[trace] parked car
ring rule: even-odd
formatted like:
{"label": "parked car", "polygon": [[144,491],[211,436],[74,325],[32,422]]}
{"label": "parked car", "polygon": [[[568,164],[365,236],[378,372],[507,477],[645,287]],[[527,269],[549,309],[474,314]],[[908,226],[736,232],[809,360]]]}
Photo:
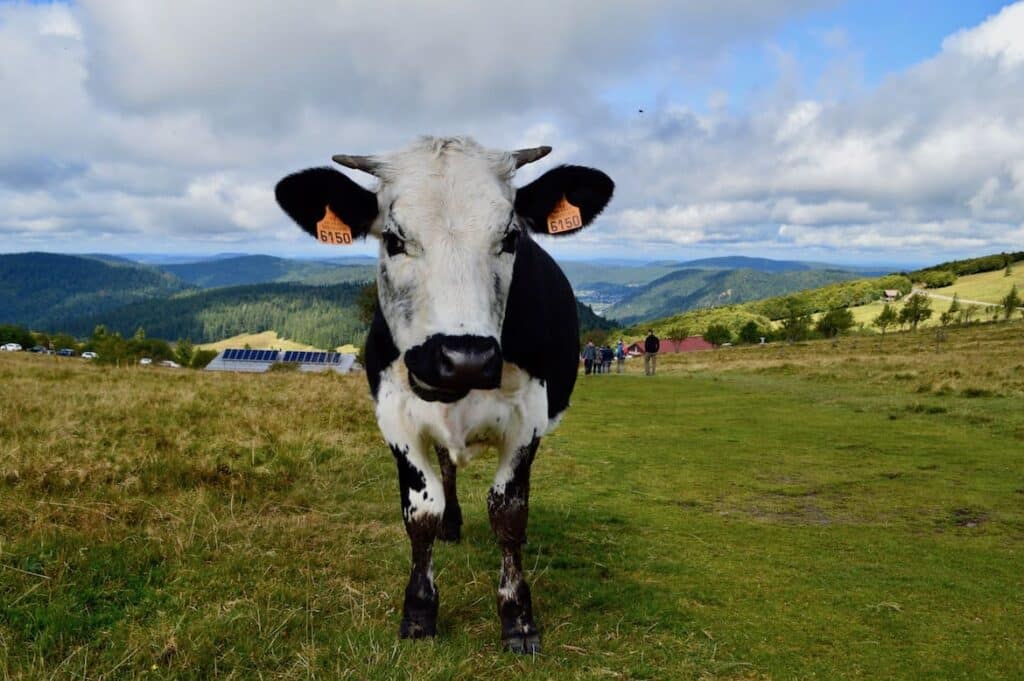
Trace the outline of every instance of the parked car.
{"label": "parked car", "polygon": [[29,352],[36,353],[48,353],[48,349],[44,346],[40,345],[36,345],[29,349]]}
{"label": "parked car", "polygon": [[58,356],[73,357],[77,355],[74,349],[68,348],[62,348],[57,351]]}
{"label": "parked car", "polygon": [[98,358],[98,354],[92,351],[87,351],[82,353],[81,357],[84,359],[88,359],[90,360]]}
{"label": "parked car", "polygon": [[181,365],[176,362],[172,360],[165,360],[160,362],[160,366],[170,368],[181,368]]}
{"label": "parked car", "polygon": [[144,366],[148,366],[152,364],[152,359],[147,357],[146,357],[139,359],[139,364]]}
{"label": "parked car", "polygon": [[20,351],[24,350],[20,344],[11,342],[0,346],[0,351],[6,351],[11,352]]}

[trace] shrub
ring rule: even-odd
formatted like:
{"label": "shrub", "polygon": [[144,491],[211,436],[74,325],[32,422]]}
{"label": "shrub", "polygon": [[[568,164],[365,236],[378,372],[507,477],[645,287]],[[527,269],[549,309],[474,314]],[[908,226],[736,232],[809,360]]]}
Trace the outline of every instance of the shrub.
{"label": "shrub", "polygon": [[816,330],[821,334],[827,338],[832,338],[848,331],[854,324],[854,320],[853,313],[847,308],[839,308],[830,310],[819,319],[816,326]]}
{"label": "shrub", "polygon": [[898,320],[902,324],[908,324],[915,332],[919,324],[932,316],[931,301],[927,296],[919,293],[908,297],[904,305],[899,314]]}
{"label": "shrub", "polygon": [[897,324],[898,320],[898,315],[892,306],[886,303],[883,308],[880,314],[872,321],[872,325],[880,329],[884,338],[887,329]]}
{"label": "shrub", "polygon": [[31,333],[23,327],[11,324],[0,324],[0,345],[8,343],[18,343],[25,349],[30,348],[36,344],[35,339]]}
{"label": "shrub", "polygon": [[755,321],[749,321],[741,328],[738,337],[740,342],[750,344],[760,343],[760,338],[768,334],[762,332]]}
{"label": "shrub", "polygon": [[1011,288],[1009,292],[1000,302],[1003,308],[1005,319],[1009,319],[1014,313],[1017,308],[1020,307],[1022,302],[1017,290],[1016,283]]}
{"label": "shrub", "polygon": [[957,273],[947,270],[932,270],[922,272],[917,279],[921,283],[927,288],[939,288],[951,285],[957,281]]}
{"label": "shrub", "polygon": [[718,346],[731,342],[732,334],[728,327],[722,324],[711,324],[706,330],[703,336],[706,341],[714,345]]}
{"label": "shrub", "polygon": [[203,369],[218,355],[218,351],[203,349],[196,349],[193,353],[189,366],[194,369]]}

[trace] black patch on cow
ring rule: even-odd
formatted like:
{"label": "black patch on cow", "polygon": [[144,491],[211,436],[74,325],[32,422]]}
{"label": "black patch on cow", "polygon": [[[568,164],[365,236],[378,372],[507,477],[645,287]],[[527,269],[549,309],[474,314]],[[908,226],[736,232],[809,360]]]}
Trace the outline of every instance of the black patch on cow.
{"label": "black patch on cow", "polygon": [[408,444],[403,448],[391,443],[389,446],[395,459],[398,469],[399,487],[403,512],[403,516],[408,517],[411,512],[411,499],[408,491],[425,491],[426,483],[424,473],[411,464],[408,459]]}
{"label": "black patch on cow", "polygon": [[343,174],[331,168],[311,168],[285,177],[276,185],[275,194],[277,201],[284,211],[305,231],[316,238],[317,233],[316,224],[324,217],[327,206],[352,229],[353,238],[365,237],[378,214],[377,198],[375,193],[362,187]]}
{"label": "black patch on cow", "polygon": [[566,409],[577,377],[579,357],[579,329],[576,302],[570,283],[553,259],[525,233],[519,245],[508,295],[502,334],[501,345],[504,360],[517,365],[533,377],[545,382],[548,401],[548,417],[552,418]]}
{"label": "black patch on cow", "polygon": [[[614,191],[614,182],[604,173],[595,169],[581,166],[563,165],[549,171],[529,184],[516,190],[515,209],[533,231],[547,234],[547,219],[555,205],[564,197],[573,205],[579,207],[584,227],[590,224],[605,207],[610,200]],[[566,232],[561,234],[571,235],[575,232]]]}
{"label": "black patch on cow", "polygon": [[372,397],[377,400],[381,378],[381,373],[399,357],[400,353],[394,342],[389,328],[378,304],[365,344],[363,356],[365,360],[365,369]]}
{"label": "black patch on cow", "polygon": [[461,538],[461,528],[463,521],[457,494],[457,469],[451,459],[449,451],[445,448],[437,446],[436,451],[442,476],[442,482],[445,499],[445,505],[439,538],[443,541],[458,543]]}

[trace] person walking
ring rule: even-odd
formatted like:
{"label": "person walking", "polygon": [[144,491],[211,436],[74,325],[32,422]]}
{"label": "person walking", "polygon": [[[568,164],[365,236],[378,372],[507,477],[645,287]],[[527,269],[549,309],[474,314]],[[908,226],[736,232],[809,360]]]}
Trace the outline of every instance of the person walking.
{"label": "person walking", "polygon": [[603,373],[610,373],[612,360],[614,354],[612,348],[607,344],[602,350],[602,363],[603,365],[602,369]]}
{"label": "person walking", "polygon": [[645,375],[651,376],[655,375],[657,354],[660,349],[660,339],[655,335],[653,330],[650,329],[644,343],[644,361]]}
{"label": "person walking", "polygon": [[582,353],[585,375],[591,375],[596,357],[596,349],[592,341],[589,340]]}
{"label": "person walking", "polygon": [[624,364],[626,352],[624,342],[622,338],[619,338],[616,345],[615,352],[617,374],[621,374],[624,370]]}

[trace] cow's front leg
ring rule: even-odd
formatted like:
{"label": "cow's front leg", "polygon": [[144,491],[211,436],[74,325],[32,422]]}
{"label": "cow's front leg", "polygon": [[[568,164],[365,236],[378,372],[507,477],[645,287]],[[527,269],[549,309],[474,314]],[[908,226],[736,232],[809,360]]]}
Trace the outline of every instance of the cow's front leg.
{"label": "cow's front leg", "polygon": [[501,626],[502,643],[505,650],[518,653],[535,654],[540,652],[540,634],[533,617],[530,589],[523,575],[522,567],[521,548],[526,541],[530,470],[540,439],[534,436],[528,444],[506,446],[502,452],[497,475],[488,496],[488,507],[491,524],[502,552],[502,566],[497,595],[497,605]]}
{"label": "cow's front leg", "polygon": [[436,449],[441,473],[445,503],[439,538],[443,541],[456,543],[460,541],[461,535],[461,527],[463,523],[460,505],[458,501],[456,485],[456,467],[451,458],[448,449],[438,446]]}
{"label": "cow's front leg", "polygon": [[402,445],[390,444],[391,450],[397,462],[403,519],[411,543],[412,555],[411,574],[405,592],[400,633],[401,638],[419,638],[435,636],[439,599],[432,568],[432,549],[435,538],[439,533],[445,502],[441,484],[433,470],[426,461],[423,449],[415,445]]}

